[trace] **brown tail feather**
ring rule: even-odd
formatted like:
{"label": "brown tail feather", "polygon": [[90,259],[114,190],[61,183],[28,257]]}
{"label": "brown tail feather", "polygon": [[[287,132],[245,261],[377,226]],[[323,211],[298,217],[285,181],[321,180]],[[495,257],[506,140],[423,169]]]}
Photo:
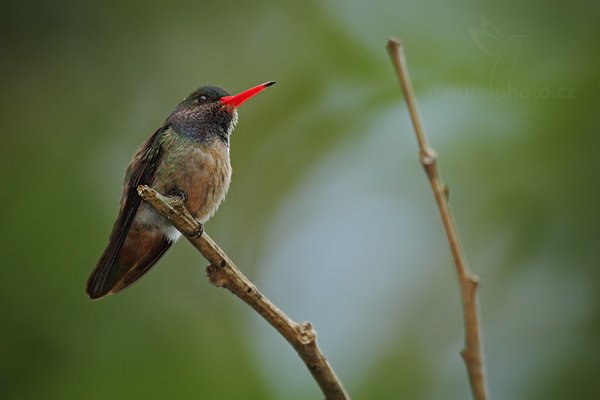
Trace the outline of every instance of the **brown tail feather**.
{"label": "brown tail feather", "polygon": [[127,273],[119,279],[112,289],[111,288],[108,294],[114,294],[126,288],[135,282],[149,270],[162,256],[169,248],[173,244],[170,240],[163,238],[160,243],[155,246],[147,253],[133,266],[129,268]]}
{"label": "brown tail feather", "polygon": [[123,246],[119,249],[118,256],[112,262],[103,256],[89,278],[87,285],[87,294],[92,299],[98,299],[110,294],[116,293],[132,284],[150,269],[170,247],[172,242],[159,231],[141,231],[135,230],[130,232]]}

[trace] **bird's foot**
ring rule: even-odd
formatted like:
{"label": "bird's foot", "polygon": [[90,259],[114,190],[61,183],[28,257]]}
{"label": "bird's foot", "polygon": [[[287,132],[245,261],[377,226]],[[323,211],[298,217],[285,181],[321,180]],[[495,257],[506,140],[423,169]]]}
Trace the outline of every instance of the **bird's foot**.
{"label": "bird's foot", "polygon": [[199,224],[197,229],[189,235],[188,236],[192,238],[197,238],[201,237],[204,231],[204,229],[203,224],[199,223],[197,224]]}
{"label": "bird's foot", "polygon": [[186,204],[188,199],[188,197],[187,193],[183,191],[178,189],[174,189],[169,192],[169,195],[175,197],[179,197],[183,203],[184,204]]}

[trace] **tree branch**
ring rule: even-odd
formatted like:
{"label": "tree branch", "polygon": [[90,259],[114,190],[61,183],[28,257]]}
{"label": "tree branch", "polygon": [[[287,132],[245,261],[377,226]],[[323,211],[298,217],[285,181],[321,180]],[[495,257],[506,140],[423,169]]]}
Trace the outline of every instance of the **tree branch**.
{"label": "tree branch", "polygon": [[439,176],[437,166],[437,153],[429,144],[422,125],[418,112],[412,86],[405,59],[400,42],[394,39],[389,39],[386,47],[396,70],[407,104],[420,150],[420,161],[428,177],[440,214],[450,247],[458,277],[462,301],[465,331],[465,344],[461,354],[467,367],[473,399],[483,400],[487,398],[483,360],[481,346],[477,300],[476,293],[478,285],[478,278],[470,272],[460,248],[460,244],[457,233],[448,204],[448,187],[444,185]]}
{"label": "tree branch", "polygon": [[138,192],[141,198],[148,203],[160,214],[169,220],[200,252],[210,263],[206,270],[210,283],[215,286],[225,288],[237,296],[256,311],[289,342],[304,362],[326,398],[332,400],[345,400],[349,398],[331,366],[318,347],[316,340],[316,333],[309,322],[297,323],[293,321],[274,305],[247,279],[222,250],[206,233],[199,235],[201,227],[185,207],[183,199],[179,197],[166,197],[147,186],[143,185],[138,187]]}

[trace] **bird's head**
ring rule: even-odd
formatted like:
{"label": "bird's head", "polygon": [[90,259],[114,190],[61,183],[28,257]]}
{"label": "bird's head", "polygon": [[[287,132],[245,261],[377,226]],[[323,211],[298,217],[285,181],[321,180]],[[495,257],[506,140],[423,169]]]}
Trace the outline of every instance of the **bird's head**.
{"label": "bird's head", "polygon": [[202,141],[207,141],[218,138],[229,144],[229,138],[238,119],[237,108],[243,103],[263,90],[276,82],[271,81],[254,87],[235,95],[231,95],[223,89],[215,86],[202,86],[180,102],[167,121],[176,131]]}

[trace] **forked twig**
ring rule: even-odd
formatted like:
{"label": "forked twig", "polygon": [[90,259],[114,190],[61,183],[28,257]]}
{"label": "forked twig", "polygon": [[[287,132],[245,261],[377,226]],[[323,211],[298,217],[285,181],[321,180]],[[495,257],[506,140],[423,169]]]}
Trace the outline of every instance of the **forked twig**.
{"label": "forked twig", "polygon": [[304,362],[326,398],[332,400],[345,400],[349,399],[342,385],[325,357],[321,352],[317,344],[315,331],[309,322],[297,323],[293,321],[267,299],[241,272],[214,241],[205,233],[199,236],[200,225],[190,214],[180,197],[166,197],[147,186],[138,186],[138,192],[141,198],[148,203],[160,214],[169,220],[200,252],[210,263],[206,270],[210,283],[218,287],[222,287],[227,289],[253,308],[289,342]]}
{"label": "forked twig", "polygon": [[405,59],[400,42],[394,39],[389,39],[386,47],[393,63],[401,85],[412,121],[419,147],[420,161],[428,177],[440,214],[449,244],[458,277],[463,307],[463,312],[465,331],[465,344],[461,353],[467,368],[473,398],[477,400],[485,400],[487,396],[484,369],[476,292],[478,285],[478,278],[470,272],[461,250],[457,233],[448,204],[448,188],[440,179],[437,167],[437,153],[429,144],[422,125],[418,112],[412,86]]}

